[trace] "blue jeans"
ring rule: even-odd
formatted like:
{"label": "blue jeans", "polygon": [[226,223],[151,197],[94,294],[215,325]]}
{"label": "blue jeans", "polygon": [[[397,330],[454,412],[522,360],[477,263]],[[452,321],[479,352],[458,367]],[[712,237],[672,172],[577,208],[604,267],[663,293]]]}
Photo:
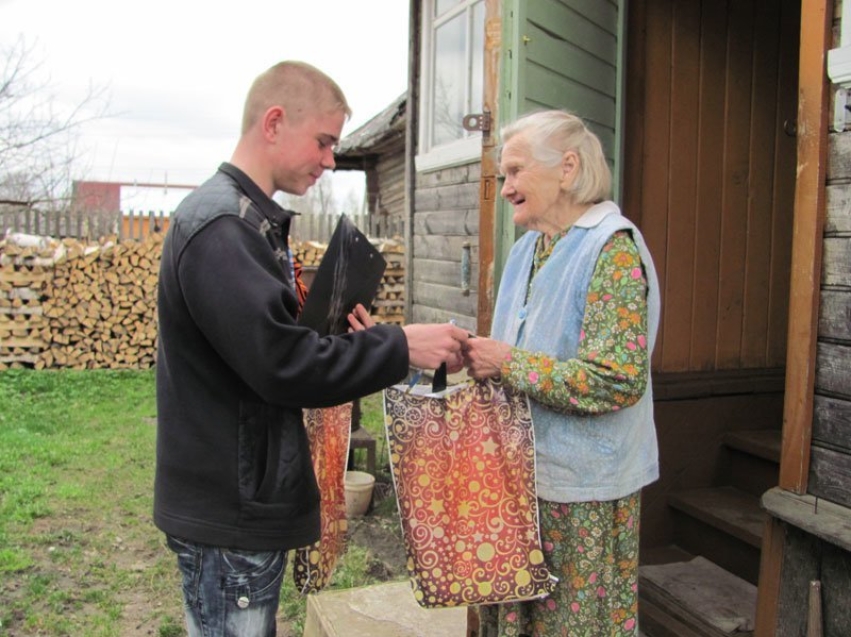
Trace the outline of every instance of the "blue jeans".
{"label": "blue jeans", "polygon": [[167,535],[167,545],[177,556],[177,562],[183,578],[184,609],[189,637],[274,637],[276,633],[276,617],[283,574],[286,566],[286,551],[257,552],[226,549],[199,544]]}

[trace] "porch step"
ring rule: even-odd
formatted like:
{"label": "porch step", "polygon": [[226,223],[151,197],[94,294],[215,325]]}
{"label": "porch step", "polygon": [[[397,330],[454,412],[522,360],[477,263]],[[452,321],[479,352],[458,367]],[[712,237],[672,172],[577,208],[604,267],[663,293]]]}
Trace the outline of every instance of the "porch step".
{"label": "porch step", "polygon": [[640,619],[642,630],[648,637],[727,637],[734,634],[738,637],[747,637],[753,634],[757,592],[755,586],[739,578],[703,557],[695,557],[689,560],[659,564],[644,564],[639,569]]}
{"label": "porch step", "polygon": [[726,478],[725,482],[754,496],[761,497],[763,493],[777,486],[779,479],[779,469],[781,442],[781,430],[753,430],[727,433],[723,440],[727,452],[726,456],[729,460],[729,466],[722,469],[722,475]]}
{"label": "porch step", "polygon": [[730,432],[725,435],[723,439],[725,445],[729,447],[761,458],[779,464],[781,452],[782,432],[776,428],[766,430],[754,430]]}
{"label": "porch step", "polygon": [[766,514],[761,508],[758,497],[735,488],[726,486],[697,489],[675,493],[668,500],[675,513],[675,543],[692,554],[704,556],[726,569],[754,584],[758,581],[760,547]]}

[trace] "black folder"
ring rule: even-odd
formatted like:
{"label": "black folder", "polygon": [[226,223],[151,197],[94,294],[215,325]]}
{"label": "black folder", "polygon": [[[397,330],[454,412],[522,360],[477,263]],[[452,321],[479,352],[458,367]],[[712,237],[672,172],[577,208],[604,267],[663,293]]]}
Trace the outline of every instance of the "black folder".
{"label": "black folder", "polygon": [[325,253],[318,267],[299,319],[300,324],[314,329],[322,336],[346,333],[349,327],[347,316],[359,302],[369,310],[377,292],[386,267],[386,261],[378,250],[360,230],[345,215],[341,215]]}

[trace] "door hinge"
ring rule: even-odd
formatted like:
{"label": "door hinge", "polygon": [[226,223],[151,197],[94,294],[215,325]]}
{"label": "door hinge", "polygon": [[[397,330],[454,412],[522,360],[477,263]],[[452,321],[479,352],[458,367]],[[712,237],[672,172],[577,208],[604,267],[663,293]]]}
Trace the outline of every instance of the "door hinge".
{"label": "door hinge", "polygon": [[491,130],[491,115],[487,112],[476,114],[469,114],[463,117],[462,126],[466,131],[473,132],[479,131],[485,133],[489,133]]}

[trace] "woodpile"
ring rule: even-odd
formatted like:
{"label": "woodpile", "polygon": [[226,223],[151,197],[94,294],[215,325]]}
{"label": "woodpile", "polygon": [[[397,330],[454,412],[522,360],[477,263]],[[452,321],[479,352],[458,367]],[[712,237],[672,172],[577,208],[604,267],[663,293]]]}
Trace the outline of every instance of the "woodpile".
{"label": "woodpile", "polygon": [[[156,304],[158,275],[163,235],[155,232],[143,241],[104,239],[95,243],[82,243],[75,239],[57,239],[12,233],[0,241],[0,370],[11,368],[146,368],[155,365],[157,329]],[[375,240],[375,244],[386,260],[387,267],[371,312],[378,323],[404,324],[405,255],[403,242],[396,240]],[[292,242],[293,252],[306,268],[315,268],[322,259],[327,245],[311,242]]]}
{"label": "woodpile", "polygon": [[376,246],[386,261],[387,265],[378,291],[371,312],[377,322],[404,325],[405,305],[405,260],[404,245],[401,241],[388,239],[380,241]]}
{"label": "woodpile", "polygon": [[75,239],[56,240],[26,235],[10,235],[0,246],[0,369],[15,367],[92,369],[97,368],[146,368],[154,365],[156,350],[156,291],[162,238],[162,234],[153,234],[144,241],[105,239],[93,244],[82,243]]}

